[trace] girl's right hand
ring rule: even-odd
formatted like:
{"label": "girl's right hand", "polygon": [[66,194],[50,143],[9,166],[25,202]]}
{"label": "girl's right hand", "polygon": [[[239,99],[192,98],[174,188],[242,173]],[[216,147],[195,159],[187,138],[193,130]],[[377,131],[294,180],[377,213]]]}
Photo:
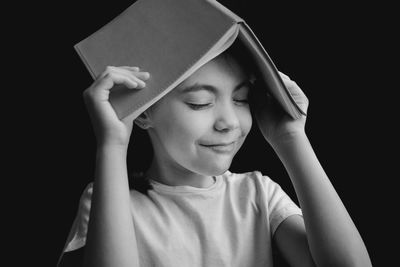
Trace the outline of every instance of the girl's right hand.
{"label": "girl's right hand", "polygon": [[114,145],[126,147],[128,146],[133,125],[133,121],[128,121],[120,120],[109,102],[109,94],[112,87],[117,84],[123,84],[128,88],[133,90],[142,89],[146,86],[144,80],[147,80],[151,75],[147,72],[140,72],[139,67],[130,67],[126,66],[120,67],[116,67],[108,66],[103,73],[99,75],[92,85],[83,92],[83,97],[92,122],[95,133],[98,146],[109,145]]}

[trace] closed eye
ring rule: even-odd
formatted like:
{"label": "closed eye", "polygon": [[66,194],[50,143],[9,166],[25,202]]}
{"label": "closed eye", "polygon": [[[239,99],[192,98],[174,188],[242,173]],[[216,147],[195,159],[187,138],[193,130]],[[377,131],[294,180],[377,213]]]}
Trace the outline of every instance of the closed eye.
{"label": "closed eye", "polygon": [[[186,103],[191,109],[196,110],[200,110],[208,107],[212,105],[211,103],[202,104],[190,103]],[[248,100],[247,98],[245,99],[240,99],[232,100],[235,102],[239,104],[240,105],[248,105]]]}
{"label": "closed eye", "polygon": [[201,104],[190,103],[186,103],[191,109],[195,110],[199,110],[207,107],[211,105],[211,103]]}

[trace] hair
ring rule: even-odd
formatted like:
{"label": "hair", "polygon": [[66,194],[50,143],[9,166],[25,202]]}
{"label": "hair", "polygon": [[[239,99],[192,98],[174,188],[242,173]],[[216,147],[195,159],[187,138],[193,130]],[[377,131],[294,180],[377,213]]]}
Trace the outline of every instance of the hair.
{"label": "hair", "polygon": [[[136,153],[141,155],[134,156],[136,155],[129,156],[133,153],[128,153],[128,156],[133,158],[132,161],[136,163],[129,172],[129,180],[130,188],[138,191],[148,196],[148,190],[152,189],[152,187],[144,173],[150,165],[154,153],[151,142],[146,130],[141,130],[138,126],[134,125],[135,135],[134,139],[130,147],[134,147],[134,151],[141,151],[152,152],[150,153]],[[228,64],[233,59],[239,64],[247,75],[255,75],[257,78],[257,69],[255,66],[254,61],[252,56],[242,42],[236,41],[226,50],[217,57],[222,57],[227,60]],[[149,147],[151,147],[151,151],[149,151]],[[131,160],[127,161],[131,163]]]}
{"label": "hair", "polygon": [[254,63],[253,56],[250,54],[248,50],[240,40],[235,42],[231,45],[231,46],[220,55],[219,56],[223,57],[229,60],[229,59],[233,59],[240,65],[247,75],[256,75],[257,69]]}

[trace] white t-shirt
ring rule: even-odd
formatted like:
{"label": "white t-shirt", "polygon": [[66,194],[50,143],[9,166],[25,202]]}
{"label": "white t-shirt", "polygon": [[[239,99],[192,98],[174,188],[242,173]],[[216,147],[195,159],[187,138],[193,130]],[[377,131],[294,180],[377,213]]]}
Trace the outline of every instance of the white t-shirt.
{"label": "white t-shirt", "polygon": [[[247,266],[272,266],[272,237],[279,224],[288,217],[295,214],[302,215],[301,210],[282,189],[279,185],[266,176],[257,171],[239,174],[228,171],[217,177],[215,183],[207,188],[199,188],[188,186],[170,186],[149,180],[153,188],[148,191],[148,196],[135,190],[131,190],[132,208],[132,216],[135,230],[140,266],[192,266],[222,267]],[[78,213],[67,240],[64,251],[68,252],[83,247],[85,243],[92,190],[92,184],[89,184],[82,195]]]}

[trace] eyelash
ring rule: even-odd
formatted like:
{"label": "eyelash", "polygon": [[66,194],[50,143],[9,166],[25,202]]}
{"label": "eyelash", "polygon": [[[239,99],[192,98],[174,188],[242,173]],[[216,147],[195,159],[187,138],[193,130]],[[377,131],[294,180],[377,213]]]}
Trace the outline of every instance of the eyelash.
{"label": "eyelash", "polygon": [[210,105],[211,104],[199,104],[187,103],[189,107],[193,109],[194,110],[199,110],[206,107]]}
{"label": "eyelash", "polygon": [[[199,110],[207,107],[210,105],[211,105],[211,103],[203,104],[197,104],[191,103],[187,103],[187,105],[191,108],[195,110]],[[235,100],[233,101],[238,102],[242,105],[247,105],[248,103],[248,99],[245,99],[241,100]]]}

